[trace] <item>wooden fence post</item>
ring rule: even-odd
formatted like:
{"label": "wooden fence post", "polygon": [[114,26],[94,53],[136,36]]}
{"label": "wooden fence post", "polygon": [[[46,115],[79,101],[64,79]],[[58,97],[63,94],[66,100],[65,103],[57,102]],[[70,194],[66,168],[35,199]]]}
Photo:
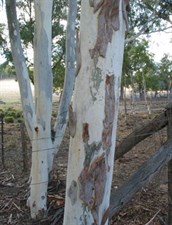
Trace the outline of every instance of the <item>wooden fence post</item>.
{"label": "wooden fence post", "polygon": [[[172,160],[170,160],[168,164],[168,225],[172,225]],[[168,121],[167,130],[167,136],[168,140],[172,139],[172,101],[171,103],[167,105],[166,110],[167,108],[167,117]]]}
{"label": "wooden fence post", "polygon": [[1,129],[1,150],[2,164],[3,169],[5,166],[4,151],[4,123],[3,116],[1,113],[0,117]]}
{"label": "wooden fence post", "polygon": [[25,131],[25,127],[24,123],[21,123],[20,125],[21,139],[22,147],[23,163],[23,171],[26,173],[28,170],[28,162],[27,147],[26,136]]}

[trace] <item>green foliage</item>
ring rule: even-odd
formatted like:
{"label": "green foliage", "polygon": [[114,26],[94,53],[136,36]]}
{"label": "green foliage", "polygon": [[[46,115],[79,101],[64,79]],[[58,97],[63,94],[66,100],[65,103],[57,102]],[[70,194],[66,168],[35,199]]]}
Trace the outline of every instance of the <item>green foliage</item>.
{"label": "green foliage", "polygon": [[0,115],[3,115],[4,117],[4,121],[7,123],[22,122],[23,122],[23,116],[22,111],[14,109],[13,107],[7,107],[9,108],[0,109]]}
{"label": "green foliage", "polygon": [[128,38],[139,33],[142,34],[147,34],[161,30],[165,29],[167,26],[167,21],[171,21],[172,9],[172,2],[168,1],[147,0],[141,1],[130,0],[129,15],[130,28],[129,29]]}
{"label": "green foliage", "polygon": [[[54,1],[53,9],[52,28],[52,65],[54,84],[55,87],[61,87],[63,86],[65,70],[64,56],[65,54],[65,27],[64,25],[67,18],[67,1],[63,0],[61,1],[57,0],[59,1]],[[29,47],[33,46],[34,28],[34,21],[35,23],[34,13],[33,0],[28,0],[24,1],[18,0],[17,5],[17,6],[20,10],[19,18],[20,30],[21,37],[24,48],[25,50]],[[33,62],[28,61],[28,65],[29,75],[32,82],[33,84],[34,82]]]}
{"label": "green foliage", "polygon": [[172,59],[167,55],[165,55],[161,60],[161,61],[158,66],[159,79],[160,81],[161,86],[161,90],[167,90],[171,89],[172,85]]}
{"label": "green foliage", "polygon": [[8,123],[14,123],[14,118],[11,116],[5,116],[4,119],[5,122]]}
{"label": "green foliage", "polygon": [[4,116],[4,112],[3,109],[0,109],[0,116]]}
{"label": "green foliage", "polygon": [[142,93],[146,86],[146,90],[154,90],[154,91],[159,89],[158,78],[157,74],[156,73],[157,69],[156,65],[153,60],[153,55],[149,53],[148,48],[148,42],[144,39],[140,41],[135,41],[131,43],[128,43],[125,49],[124,56],[124,60],[122,78],[122,85],[128,87],[129,85],[136,88],[135,89],[141,93]]}
{"label": "green foliage", "polygon": [[[128,7],[129,21],[129,31],[127,34],[127,39],[138,34],[148,34],[163,29],[167,26],[166,22],[171,20],[172,10],[172,2],[167,0],[163,1],[149,0],[140,1],[130,0],[130,6]],[[138,87],[141,91],[143,84],[143,74],[145,80],[147,89],[157,90],[159,87],[159,82],[156,81],[158,77],[155,73],[156,67],[152,59],[152,55],[148,54],[148,43],[139,41],[135,41],[127,45],[125,50],[124,57],[123,75],[122,82],[122,86],[127,86],[131,85],[131,75],[135,79],[134,83],[138,82]],[[65,71],[65,33],[66,27],[68,0],[55,0],[53,7],[52,30],[52,65],[54,88],[63,87]],[[17,4],[18,10],[20,31],[24,53],[28,47],[33,48],[34,24],[35,20],[34,15],[34,11],[33,0],[17,0]],[[0,69],[2,71],[6,74],[7,73],[14,74],[14,66],[8,63],[13,61],[12,60],[11,52],[7,45],[5,31],[5,25],[0,23],[0,45],[2,49],[0,53],[5,55],[6,61]],[[33,62],[29,62],[27,55],[25,54],[31,81],[34,82]],[[80,4],[80,0],[78,2],[78,18],[77,28],[79,28]],[[161,81],[161,83],[165,83],[165,81]]]}

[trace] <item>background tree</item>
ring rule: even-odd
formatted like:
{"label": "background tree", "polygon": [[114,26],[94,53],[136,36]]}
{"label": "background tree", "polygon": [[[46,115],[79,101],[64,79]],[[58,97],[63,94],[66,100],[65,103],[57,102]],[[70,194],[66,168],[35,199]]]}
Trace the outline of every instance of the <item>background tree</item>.
{"label": "background tree", "polygon": [[[52,28],[52,67],[54,84],[54,88],[63,87],[65,72],[65,35],[66,29],[67,13],[67,9],[68,5],[66,0],[58,1],[54,1],[53,5]],[[18,10],[18,18],[22,43],[23,51],[24,49],[24,54],[29,72],[30,78],[32,82],[34,81],[33,76],[33,43],[34,29],[35,17],[34,13],[33,0],[29,0],[23,1],[19,0],[15,3]],[[3,68],[8,65],[12,63],[12,59],[11,52],[8,48],[2,48],[5,50],[1,53],[6,56],[7,59],[3,66]],[[5,35],[5,31],[3,29],[3,35]],[[0,42],[0,46],[2,46]]]}
{"label": "background tree", "polygon": [[144,99],[144,89],[146,86],[146,90],[151,90],[155,89],[155,83],[154,83],[158,77],[158,75],[156,75],[157,69],[156,65],[153,59],[153,55],[149,53],[148,48],[148,43],[149,42],[144,39],[143,39],[139,41],[134,41],[127,44],[125,48],[124,57],[123,72],[122,81],[122,85],[121,89],[123,89],[123,84],[127,87],[131,86],[134,90],[139,92],[140,98]]}
{"label": "background tree", "polygon": [[165,55],[161,60],[161,61],[158,66],[159,72],[158,70],[159,76],[159,81],[161,90],[163,90],[167,91],[168,96],[170,97],[172,92],[172,59],[167,55]]}
{"label": "background tree", "polygon": [[172,23],[171,19],[172,11],[172,3],[171,1],[151,0],[153,1],[147,0],[142,1],[138,0],[131,0],[130,2],[129,15],[129,21],[130,27],[126,40],[127,43],[136,39],[140,36],[145,34],[148,35],[155,32],[167,30],[171,28],[172,28]]}
{"label": "background tree", "polygon": [[[148,35],[154,32],[167,29],[172,27],[171,22],[172,9],[171,1],[159,1],[152,0],[154,1],[144,0],[146,1],[130,0],[130,7],[128,7],[129,19],[129,29],[126,38],[126,43],[127,43],[136,39],[141,35]],[[52,35],[53,40],[52,53],[52,65],[54,84],[54,88],[60,87],[62,88],[64,80],[65,62],[64,58],[65,46],[65,29],[66,29],[64,21],[66,21],[67,5],[67,0],[60,1],[54,1],[52,25],[53,34]],[[17,6],[19,10],[19,16],[20,30],[22,42],[22,46],[24,47],[24,54],[27,61],[27,66],[31,68],[29,68],[29,72],[32,82],[33,80],[33,63],[26,53],[26,48],[32,48],[33,43],[34,21],[33,4],[33,0],[28,0],[24,1],[18,0],[17,2]],[[7,63],[4,64],[5,67],[11,59],[11,53],[8,47],[3,53],[8,59]],[[80,10],[80,1],[78,1],[78,13]],[[79,21],[78,26],[79,28]],[[78,16],[79,19],[79,13]]]}

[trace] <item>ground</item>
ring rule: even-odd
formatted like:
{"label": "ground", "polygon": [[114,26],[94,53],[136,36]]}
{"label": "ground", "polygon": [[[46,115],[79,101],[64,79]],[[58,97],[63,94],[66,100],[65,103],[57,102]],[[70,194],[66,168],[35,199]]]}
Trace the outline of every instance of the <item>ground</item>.
{"label": "ground", "polygon": [[[68,131],[66,131],[65,137],[54,165],[53,180],[49,186],[48,204],[49,210],[49,214],[48,219],[34,222],[30,219],[29,210],[26,206],[26,202],[29,190],[28,185],[30,162],[30,155],[31,149],[29,141],[27,141],[28,162],[28,171],[23,171],[23,160],[21,142],[20,126],[17,122],[13,124],[4,124],[5,165],[5,168],[0,167],[0,225],[11,224],[21,225],[42,224],[60,224],[62,223],[65,188],[65,182],[67,162],[67,158],[69,139]],[[155,225],[166,224],[167,214],[167,172],[165,167],[151,183],[142,189],[112,220],[110,224],[117,225],[136,225],[153,224]],[[122,183],[147,159],[163,144],[166,139],[166,129],[164,129],[159,132],[146,139],[136,146],[122,158],[116,161],[115,166],[113,184],[113,188],[119,188]],[[158,110],[154,110],[150,115],[147,111],[136,111],[133,115],[130,111],[126,117],[124,116],[122,106],[119,116],[117,140],[118,145],[124,137],[137,127],[143,125],[163,110],[164,102],[162,105],[159,100],[157,103]],[[148,223],[154,216],[155,217],[152,223]]]}
{"label": "ground", "polygon": [[[23,153],[21,143],[21,130],[19,123],[9,124],[5,123],[4,128],[5,166],[3,169],[1,162],[0,164],[0,225],[57,225],[62,224],[65,189],[65,185],[69,139],[68,131],[66,131],[65,137],[58,155],[55,160],[53,175],[52,173],[53,181],[49,184],[48,195],[48,216],[46,219],[39,221],[33,221],[30,219],[29,210],[26,205],[26,201],[29,193],[29,184],[28,186],[31,151],[31,147],[27,137],[27,148],[28,160],[26,161],[28,170],[26,171],[23,170]],[[111,225],[163,225],[167,224],[167,213],[168,209],[167,200],[167,168],[164,168],[151,182],[138,193],[134,197],[111,221]],[[164,143],[166,139],[166,127],[164,129],[141,142],[122,158],[116,161],[115,165],[113,183],[113,188],[117,189],[124,181],[128,179],[130,175]],[[126,117],[124,114],[123,102],[120,103],[120,110],[118,122],[117,145],[131,132],[137,127],[141,126],[149,121],[162,111],[167,102],[167,99],[154,101],[150,102],[152,111],[150,115],[148,112],[144,102],[136,102],[133,113],[130,100],[127,103],[127,107],[128,111]],[[18,92],[13,93],[14,89],[13,83],[8,83],[0,81],[0,108],[9,106],[12,102],[15,107],[20,108],[19,97]],[[0,150],[0,162],[2,159],[1,148]],[[9,91],[9,86],[11,86],[13,90]],[[2,104],[7,101],[9,103]],[[0,149],[1,147],[1,140],[0,142]]]}

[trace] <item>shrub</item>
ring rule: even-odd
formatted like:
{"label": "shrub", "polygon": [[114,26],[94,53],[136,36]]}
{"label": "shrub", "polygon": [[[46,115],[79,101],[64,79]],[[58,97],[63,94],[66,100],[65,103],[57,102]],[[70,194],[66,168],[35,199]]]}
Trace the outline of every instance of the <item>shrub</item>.
{"label": "shrub", "polygon": [[11,116],[5,116],[4,119],[5,122],[8,123],[14,123],[14,118]]}
{"label": "shrub", "polygon": [[23,116],[22,112],[20,111],[16,111],[16,118],[22,118]]}

